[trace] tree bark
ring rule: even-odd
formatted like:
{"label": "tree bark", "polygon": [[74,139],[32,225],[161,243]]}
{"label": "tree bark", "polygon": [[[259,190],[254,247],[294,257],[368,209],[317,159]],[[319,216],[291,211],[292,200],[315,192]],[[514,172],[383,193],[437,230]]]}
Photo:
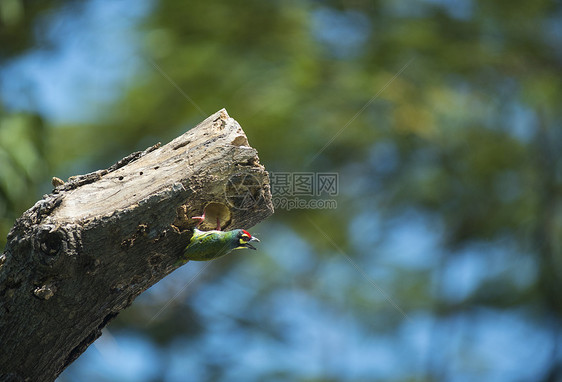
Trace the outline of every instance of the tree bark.
{"label": "tree bark", "polygon": [[142,152],[133,153],[107,169],[71,178],[65,183],[59,182],[52,194],[46,195],[18,219],[9,234],[5,251],[0,257],[0,381],[52,381],[101,334],[101,329],[142,292],[178,267],[176,263],[190,239],[196,221],[189,218],[206,212],[206,219],[200,229],[215,229],[218,217],[222,229],[249,228],[273,213],[268,175],[238,123],[223,109],[163,147],[158,144]]}

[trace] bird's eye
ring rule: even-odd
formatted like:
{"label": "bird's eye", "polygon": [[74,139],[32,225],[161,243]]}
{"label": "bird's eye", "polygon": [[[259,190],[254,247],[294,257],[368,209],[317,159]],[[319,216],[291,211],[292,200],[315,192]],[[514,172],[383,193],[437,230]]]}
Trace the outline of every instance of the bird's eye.
{"label": "bird's eye", "polygon": [[250,238],[247,234],[243,234],[241,237],[241,239],[245,241],[249,241],[250,239]]}

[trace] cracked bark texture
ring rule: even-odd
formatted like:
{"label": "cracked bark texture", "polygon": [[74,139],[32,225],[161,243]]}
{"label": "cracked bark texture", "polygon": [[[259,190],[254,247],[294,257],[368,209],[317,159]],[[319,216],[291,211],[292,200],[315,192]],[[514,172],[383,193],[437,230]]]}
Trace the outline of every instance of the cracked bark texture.
{"label": "cracked bark texture", "polygon": [[202,214],[205,207],[207,218],[200,229],[215,229],[217,216],[223,230],[251,227],[273,213],[268,174],[260,163],[256,150],[250,147],[245,134],[237,122],[223,109],[209,117],[197,126],[164,146],[156,145],[144,151],[131,154],[108,169],[70,178],[66,183],[58,181],[52,194],[46,195],[18,219],[9,234],[5,251],[0,257],[0,381],[52,381],[101,334],[101,329],[142,292],[174,270],[197,222],[189,217]]}

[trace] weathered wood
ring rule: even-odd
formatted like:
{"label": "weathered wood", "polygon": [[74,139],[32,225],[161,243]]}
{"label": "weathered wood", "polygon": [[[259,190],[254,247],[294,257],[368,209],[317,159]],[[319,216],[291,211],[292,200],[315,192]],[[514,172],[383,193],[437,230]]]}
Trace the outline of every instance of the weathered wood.
{"label": "weathered wood", "polygon": [[202,229],[213,228],[219,216],[222,229],[248,228],[273,213],[268,175],[239,125],[223,109],[163,147],[156,145],[144,151],[131,154],[108,169],[72,178],[62,185],[59,179],[53,193],[45,196],[17,220],[9,235],[5,251],[0,257],[0,381],[52,381],[101,334],[101,329],[142,292],[175,269],[175,263],[190,239],[195,222],[188,217],[201,214],[206,206],[208,219],[203,224]]}

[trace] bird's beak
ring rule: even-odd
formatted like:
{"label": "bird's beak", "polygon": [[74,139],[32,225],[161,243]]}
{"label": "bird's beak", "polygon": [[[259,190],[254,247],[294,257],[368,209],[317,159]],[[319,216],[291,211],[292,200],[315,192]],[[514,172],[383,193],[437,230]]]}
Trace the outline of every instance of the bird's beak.
{"label": "bird's beak", "polygon": [[251,246],[250,242],[260,242],[260,240],[256,237],[252,237],[249,242],[245,243],[243,246],[250,249],[255,250],[257,249],[252,245]]}

